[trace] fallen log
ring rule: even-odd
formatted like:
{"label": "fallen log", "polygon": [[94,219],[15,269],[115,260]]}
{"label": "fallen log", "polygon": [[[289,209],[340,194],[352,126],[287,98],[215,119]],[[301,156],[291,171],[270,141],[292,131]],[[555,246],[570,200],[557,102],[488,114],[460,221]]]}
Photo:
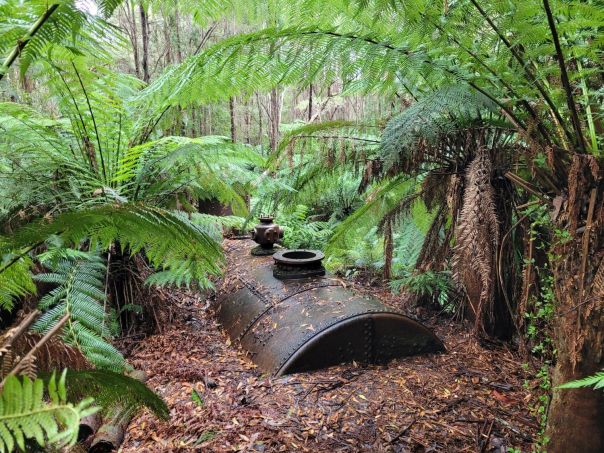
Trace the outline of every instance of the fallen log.
{"label": "fallen log", "polygon": [[[124,408],[118,404],[107,413],[103,418],[103,422],[96,432],[88,450],[89,453],[109,453],[118,449],[125,437],[125,432],[130,421],[134,414],[130,411],[124,411]],[[129,376],[142,382],[146,382],[148,377],[143,371],[135,370],[129,374]]]}

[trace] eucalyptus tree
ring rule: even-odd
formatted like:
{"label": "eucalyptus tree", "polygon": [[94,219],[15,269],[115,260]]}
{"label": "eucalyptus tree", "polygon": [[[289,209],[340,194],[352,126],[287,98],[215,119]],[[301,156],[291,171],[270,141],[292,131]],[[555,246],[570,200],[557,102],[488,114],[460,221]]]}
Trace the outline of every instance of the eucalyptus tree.
{"label": "eucalyptus tree", "polygon": [[[288,2],[290,9],[297,13],[275,26],[226,40],[172,68],[145,91],[146,101],[185,105],[215,100],[281,85],[342,80],[344,93],[378,91],[422,102],[425,108],[410,121],[410,112],[390,121],[377,162],[385,163],[383,175],[406,172],[443,182],[442,188],[458,184],[457,195],[463,194],[461,206],[445,215],[458,238],[453,252],[458,282],[468,295],[470,308],[477,314],[513,310],[511,295],[493,298],[493,285],[501,280],[500,250],[510,233],[525,220],[510,200],[541,204],[552,209],[552,237],[549,247],[556,299],[554,322],[558,355],[554,376],[554,384],[593,373],[604,366],[602,348],[603,288],[601,284],[604,267],[601,254],[603,233],[601,160],[602,136],[602,59],[604,12],[601,2],[500,1],[486,2],[471,0],[443,3],[389,0],[360,1]],[[549,427],[551,451],[599,451],[604,443],[604,430],[600,422],[604,414],[603,396],[588,390],[555,391],[550,410]],[[452,84],[471,94],[476,102],[453,94]],[[440,118],[430,114],[430,102],[439,104]],[[556,240],[556,231],[569,231],[569,238]],[[437,170],[445,168],[453,174],[439,179]],[[500,181],[506,187],[503,192],[495,190]]]}

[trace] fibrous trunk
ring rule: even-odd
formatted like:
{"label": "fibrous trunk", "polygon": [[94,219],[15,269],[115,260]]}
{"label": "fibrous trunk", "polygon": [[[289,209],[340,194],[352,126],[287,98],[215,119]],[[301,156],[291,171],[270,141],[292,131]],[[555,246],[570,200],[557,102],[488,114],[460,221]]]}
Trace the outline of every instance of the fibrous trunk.
{"label": "fibrous trunk", "polygon": [[604,368],[604,188],[602,182],[602,172],[594,158],[586,155],[576,155],[573,160],[569,177],[568,198],[564,215],[557,219],[559,229],[568,228],[573,237],[570,241],[559,240],[553,247],[553,258],[554,287],[556,299],[556,315],[554,319],[555,345],[557,352],[556,366],[552,378],[554,389],[548,417],[548,436],[551,440],[546,449],[552,453],[572,452],[592,453],[604,451],[604,391],[589,389],[555,389],[560,384],[592,375]]}

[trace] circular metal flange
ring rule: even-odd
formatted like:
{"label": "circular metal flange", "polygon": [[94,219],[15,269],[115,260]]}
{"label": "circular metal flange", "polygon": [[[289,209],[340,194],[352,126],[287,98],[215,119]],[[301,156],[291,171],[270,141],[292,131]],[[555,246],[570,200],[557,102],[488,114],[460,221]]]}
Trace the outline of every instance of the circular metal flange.
{"label": "circular metal flange", "polygon": [[273,255],[273,258],[276,264],[283,264],[288,266],[305,267],[315,264],[320,264],[321,260],[324,259],[324,255],[320,250],[296,249],[292,250],[283,250]]}
{"label": "circular metal flange", "polygon": [[273,269],[273,276],[278,279],[282,280],[291,279],[299,279],[325,275],[325,270],[321,263],[325,255],[320,251],[316,250],[298,249],[292,250],[283,250],[278,252],[273,255],[275,265]]}

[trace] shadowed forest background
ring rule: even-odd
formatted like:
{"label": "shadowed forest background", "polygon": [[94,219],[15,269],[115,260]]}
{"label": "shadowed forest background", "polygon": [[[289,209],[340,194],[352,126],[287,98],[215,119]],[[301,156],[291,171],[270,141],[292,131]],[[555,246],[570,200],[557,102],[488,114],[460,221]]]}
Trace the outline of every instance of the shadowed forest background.
{"label": "shadowed forest background", "polygon": [[[140,451],[356,451],[601,452],[604,448],[604,66],[604,3],[599,0],[468,0],[436,2],[417,0],[300,0],[42,1],[0,0],[0,450]],[[242,263],[233,257],[237,238],[248,234],[265,214],[284,228],[283,247],[323,250],[325,268],[345,287],[369,295],[425,324],[444,340],[445,353],[393,360],[389,365],[352,364],[276,379],[258,369],[225,334],[213,316],[221,287]]]}

